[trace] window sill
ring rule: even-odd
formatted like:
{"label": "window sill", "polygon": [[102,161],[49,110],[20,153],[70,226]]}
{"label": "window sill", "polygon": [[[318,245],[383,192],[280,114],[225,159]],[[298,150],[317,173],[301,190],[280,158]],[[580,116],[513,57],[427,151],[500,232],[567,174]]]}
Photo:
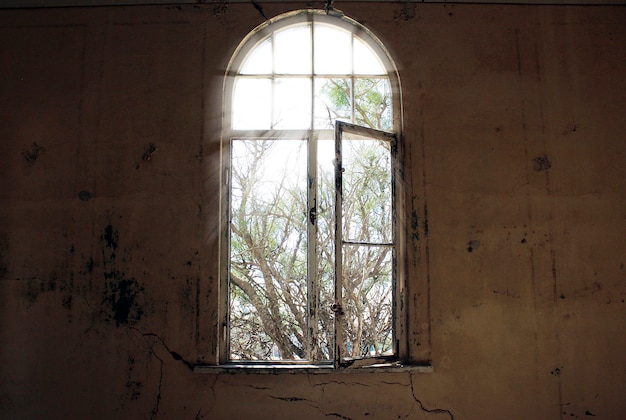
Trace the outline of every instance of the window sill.
{"label": "window sill", "polygon": [[335,369],[331,366],[305,365],[266,365],[228,364],[216,366],[210,365],[197,365],[193,368],[194,373],[205,374],[267,374],[271,375],[286,374],[329,374],[338,373],[342,374],[349,373],[401,373],[405,372],[416,373],[430,373],[434,371],[433,366],[428,364],[420,365],[409,365],[393,364],[379,364],[360,367],[347,367]]}

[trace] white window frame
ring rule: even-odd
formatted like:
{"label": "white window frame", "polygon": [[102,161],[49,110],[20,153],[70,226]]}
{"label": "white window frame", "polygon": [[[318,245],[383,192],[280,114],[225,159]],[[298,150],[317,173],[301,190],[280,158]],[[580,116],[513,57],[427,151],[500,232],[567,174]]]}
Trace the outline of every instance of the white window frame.
{"label": "white window frame", "polygon": [[[222,173],[220,203],[220,236],[218,330],[218,364],[225,367],[252,368],[260,367],[285,368],[314,368],[327,367],[338,368],[370,366],[399,366],[408,360],[406,283],[406,250],[403,214],[405,207],[402,166],[402,114],[400,81],[397,69],[383,45],[371,32],[355,21],[343,16],[334,16],[318,10],[302,10],[278,16],[265,22],[250,33],[242,42],[234,54],[227,68],[224,84],[224,111],[221,151]],[[387,77],[391,86],[393,125],[392,133],[361,127],[347,123],[338,123],[335,128],[336,140],[341,138],[341,131],[360,132],[393,140],[392,171],[395,276],[394,305],[394,358],[360,359],[348,364],[342,362],[337,339],[335,345],[335,360],[331,363],[317,364],[289,362],[279,362],[249,363],[229,360],[228,347],[228,307],[229,299],[228,292],[230,248],[229,237],[230,163],[230,145],[233,138],[267,138],[284,136],[287,132],[291,138],[306,138],[313,145],[309,147],[309,166],[314,169],[316,158],[314,146],[318,135],[322,130],[241,130],[232,129],[231,113],[235,79],[248,53],[262,40],[275,31],[290,25],[311,21],[328,23],[347,30],[360,38],[373,50],[385,68]],[[309,273],[315,261],[315,250],[309,247]],[[315,202],[315,188],[309,188],[309,203]],[[341,280],[335,286],[340,290]],[[338,173],[340,178],[341,169],[338,165]],[[341,242],[341,238],[336,236],[336,241]]]}

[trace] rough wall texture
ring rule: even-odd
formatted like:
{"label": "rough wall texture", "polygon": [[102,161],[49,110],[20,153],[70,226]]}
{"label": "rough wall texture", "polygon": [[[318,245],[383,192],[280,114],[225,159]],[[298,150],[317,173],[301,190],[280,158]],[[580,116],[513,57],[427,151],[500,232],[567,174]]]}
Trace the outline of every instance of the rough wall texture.
{"label": "rough wall texture", "polygon": [[[406,373],[299,375],[217,375],[192,373],[191,365],[215,359],[218,234],[219,153],[222,74],[240,39],[265,19],[253,5],[218,2],[201,6],[163,6],[0,11],[0,125],[3,129],[0,159],[0,418],[432,418],[479,419],[626,418],[626,340],[624,333],[626,286],[626,118],[626,7],[578,7],[349,3],[335,5],[377,33],[398,63],[403,86],[410,236],[408,281],[427,285],[429,306],[416,312],[413,321],[427,330],[434,373]],[[303,2],[262,4],[266,17],[307,5]]]}

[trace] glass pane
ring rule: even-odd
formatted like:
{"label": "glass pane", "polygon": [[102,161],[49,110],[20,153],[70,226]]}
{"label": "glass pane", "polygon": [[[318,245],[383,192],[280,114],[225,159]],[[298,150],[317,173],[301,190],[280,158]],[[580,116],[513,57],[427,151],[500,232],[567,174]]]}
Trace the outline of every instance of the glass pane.
{"label": "glass pane", "polygon": [[351,95],[351,80],[347,78],[315,78],[315,92],[314,99],[315,103],[314,116],[314,128],[319,129],[332,129],[334,126],[334,121],[339,120],[351,122],[352,118],[351,104],[352,102]]}
{"label": "glass pane", "polygon": [[334,204],[335,197],[334,164],[334,139],[320,139],[318,143],[318,160],[317,171],[318,175],[317,206],[317,256],[319,285],[316,293],[318,325],[318,338],[314,341],[313,352],[313,357],[319,360],[332,360],[334,353],[334,313],[329,309],[335,300],[334,295]]}
{"label": "glass pane", "polygon": [[354,51],[354,73],[364,75],[383,75],[387,73],[374,52],[363,41],[356,37],[355,36],[353,45]]}
{"label": "glass pane", "polygon": [[271,39],[267,39],[255,47],[246,59],[240,71],[241,74],[272,74],[272,60]]}
{"label": "glass pane", "polygon": [[279,78],[275,80],[274,103],[275,114],[274,115],[274,128],[283,129],[306,129],[310,128],[311,122],[311,80],[307,78]]}
{"label": "glass pane", "polygon": [[343,358],[347,360],[384,355],[392,355],[394,351],[393,340],[393,311],[392,248],[387,246],[363,246],[345,245],[343,249],[343,305],[344,315],[342,321],[344,329],[344,341],[342,351]]}
{"label": "glass pane", "polygon": [[312,67],[311,64],[311,35],[310,24],[300,25],[284,29],[276,32],[274,36],[275,72],[278,74],[311,74]]}
{"label": "glass pane", "polygon": [[392,219],[391,165],[390,146],[388,142],[382,140],[362,138],[344,132],[344,137],[342,142],[343,178],[343,241],[374,243],[389,243],[393,242]]}
{"label": "glass pane", "polygon": [[393,126],[392,115],[391,90],[389,80],[385,78],[360,78],[355,80],[355,87],[354,100],[355,104],[354,119],[356,124],[371,128],[382,130],[391,130]]}
{"label": "glass pane", "polygon": [[307,233],[306,218],[307,176],[306,140],[232,140],[230,250],[229,309],[230,341],[230,358],[234,360],[300,360],[306,357],[307,339]]}
{"label": "glass pane", "polygon": [[232,125],[233,129],[269,129],[271,121],[271,107],[269,106],[271,95],[271,80],[266,78],[250,78],[238,77],[235,81],[233,100]]}
{"label": "glass pane", "polygon": [[317,75],[327,74],[332,75],[347,75],[352,73],[351,52],[351,34],[347,31],[328,25],[316,24],[314,33],[315,73]]}

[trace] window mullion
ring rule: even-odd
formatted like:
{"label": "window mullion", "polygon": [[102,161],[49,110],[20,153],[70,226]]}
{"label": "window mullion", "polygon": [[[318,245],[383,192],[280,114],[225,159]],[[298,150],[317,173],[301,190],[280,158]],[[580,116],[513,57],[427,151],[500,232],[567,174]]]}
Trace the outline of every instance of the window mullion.
{"label": "window mullion", "polygon": [[270,127],[273,131],[274,127],[275,117],[275,101],[276,69],[275,42],[275,35],[273,32],[271,35],[271,61],[272,65],[270,78],[271,82],[270,95]]}
{"label": "window mullion", "polygon": [[311,104],[310,109],[310,128],[312,131],[315,127],[314,123],[315,119],[314,113],[315,107],[315,51],[315,24],[313,20],[310,24],[311,53],[311,66],[310,89]]}
{"label": "window mullion", "polygon": [[335,351],[334,358],[334,365],[337,369],[341,364],[342,355],[341,351],[344,337],[342,318],[343,312],[342,306],[343,302],[342,294],[343,274],[342,248],[343,244],[342,231],[343,227],[342,218],[342,146],[341,148],[342,133],[341,124],[336,120],[335,127],[335,207],[334,211],[335,219],[335,261],[334,268],[335,290],[335,301],[332,308],[335,315],[334,320],[334,347]]}
{"label": "window mullion", "polygon": [[313,76],[314,68],[314,22],[309,22],[310,27],[311,67],[310,88],[311,106],[310,111],[308,145],[308,219],[307,223],[308,245],[307,272],[308,320],[307,358],[311,361],[317,361],[319,342],[319,324],[318,320],[319,304],[319,281],[317,271],[317,171],[317,137],[314,135],[313,128],[314,115],[313,117],[314,103],[313,97],[314,91],[314,80]]}
{"label": "window mullion", "polygon": [[308,208],[307,233],[308,240],[307,259],[307,288],[308,310],[309,317],[308,322],[307,357],[309,361],[314,361],[318,353],[319,341],[319,325],[318,321],[319,303],[319,281],[317,273],[317,166],[317,138],[311,130],[308,139]]}
{"label": "window mullion", "polygon": [[350,81],[351,86],[350,87],[351,114],[351,122],[356,124],[355,113],[355,94],[356,82],[354,74],[355,74],[354,67],[354,34],[351,34],[350,41],[350,66],[351,70]]}

